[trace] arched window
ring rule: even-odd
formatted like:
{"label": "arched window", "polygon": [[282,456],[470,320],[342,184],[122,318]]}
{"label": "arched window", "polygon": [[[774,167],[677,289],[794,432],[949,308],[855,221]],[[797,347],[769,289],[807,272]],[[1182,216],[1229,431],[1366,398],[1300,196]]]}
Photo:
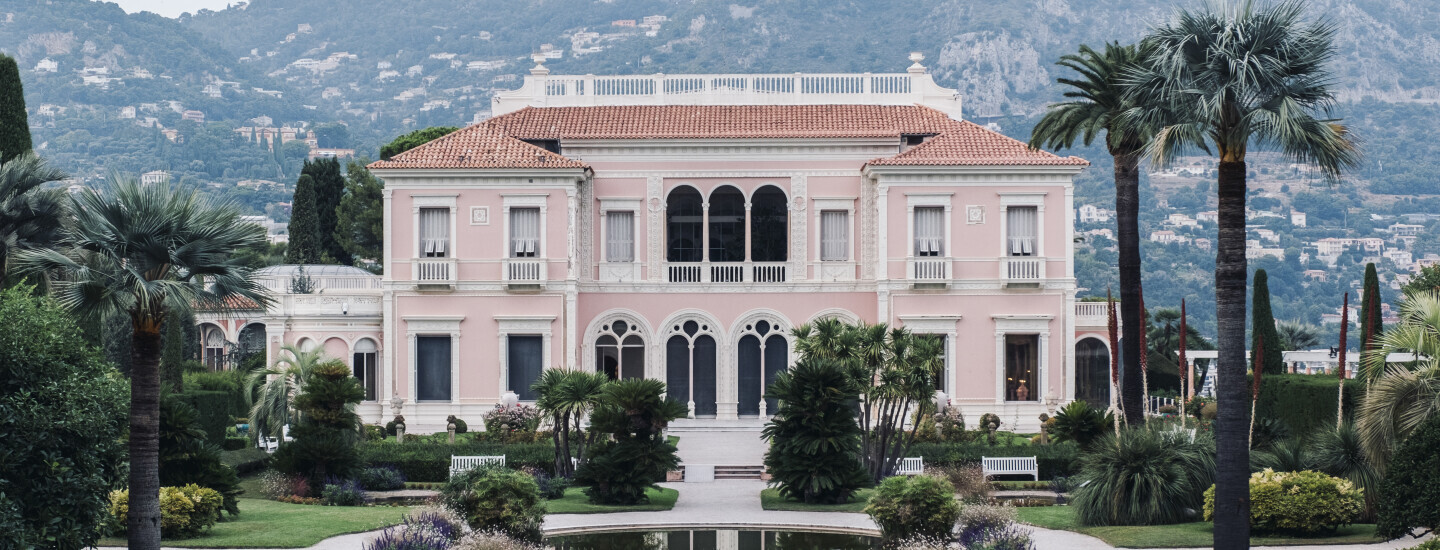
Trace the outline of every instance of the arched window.
{"label": "arched window", "polygon": [[225,365],[225,337],[223,331],[219,328],[213,325],[206,325],[203,332],[203,338],[204,345],[202,358],[206,366],[212,370],[222,370]]}
{"label": "arched window", "polygon": [[266,325],[259,323],[251,323],[243,328],[239,334],[238,343],[239,350],[242,355],[242,361],[255,354],[264,354],[266,345]]}
{"label": "arched window", "polygon": [[746,257],[745,197],[740,190],[732,186],[721,186],[713,191],[709,198],[708,212],[709,232],[709,262],[744,262]]}
{"label": "arched window", "polygon": [[696,417],[707,416],[713,417],[717,413],[716,395],[716,342],[711,333],[713,328],[706,322],[694,320],[677,322],[670,327],[671,335],[666,344],[667,395],[669,399],[691,404],[693,413]]}
{"label": "arched window", "polygon": [[639,330],[638,325],[622,320],[616,320],[601,326],[595,345],[596,371],[605,373],[612,379],[639,379],[645,377],[645,342],[638,334]]}
{"label": "arched window", "polygon": [[1090,337],[1079,340],[1076,344],[1075,363],[1076,380],[1075,387],[1075,399],[1085,401],[1097,408],[1108,408],[1110,399],[1110,362],[1109,351],[1103,342],[1097,338]]}
{"label": "arched window", "polygon": [[704,214],[701,195],[694,187],[682,186],[674,189],[668,196],[666,210],[667,262],[700,262],[703,258],[703,220]]}
{"label": "arched window", "polygon": [[750,260],[757,262],[782,262],[787,260],[788,233],[787,212],[787,199],[783,191],[771,184],[758,189],[752,198],[750,221],[751,247]]}
{"label": "arched window", "polygon": [[367,337],[358,341],[354,346],[352,367],[354,375],[360,382],[365,392],[364,400],[373,402],[376,398],[378,380],[377,376],[378,348],[374,341]]}
{"label": "arched window", "polygon": [[[760,320],[746,324],[738,344],[737,365],[738,403],[737,408],[739,415],[773,415],[778,409],[778,401],[765,395],[777,375],[788,368],[788,342],[777,325],[767,320]],[[762,396],[764,405],[762,410]]]}

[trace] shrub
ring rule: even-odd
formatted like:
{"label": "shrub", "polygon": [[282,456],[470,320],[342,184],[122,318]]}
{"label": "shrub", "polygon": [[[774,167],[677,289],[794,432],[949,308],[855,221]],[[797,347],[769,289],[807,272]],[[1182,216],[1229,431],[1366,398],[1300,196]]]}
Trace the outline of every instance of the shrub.
{"label": "shrub", "polygon": [[322,504],[329,506],[360,506],[366,502],[366,497],[363,489],[358,482],[351,480],[341,480],[335,479],[325,485],[320,498]]}
{"label": "shrub", "polygon": [[954,487],[944,478],[928,475],[911,476],[896,476],[885,479],[876,490],[865,510],[880,528],[884,538],[891,540],[902,540],[917,537],[948,538],[960,513],[960,505],[954,500]]}
{"label": "shrub", "polygon": [[405,424],[404,416],[397,415],[390,421],[386,423],[384,428],[386,436],[396,436],[397,432],[396,428],[397,424]]}
{"label": "shrub", "polygon": [[808,503],[847,503],[857,490],[870,484],[870,478],[859,460],[861,429],[849,404],[858,398],[859,391],[839,364],[825,360],[807,358],[801,360],[788,370],[778,375],[765,395],[779,399],[779,409],[763,430],[762,435],[770,444],[763,462],[782,496]]}
{"label": "shrub", "polygon": [[222,446],[222,450],[229,451],[241,450],[245,448],[249,445],[249,441],[246,437],[232,436],[227,436]]}
{"label": "shrub", "polygon": [[453,415],[447,416],[447,435],[448,433],[448,424],[453,423],[456,427],[455,434],[462,434],[468,432],[468,427],[465,421],[460,419]]}
{"label": "shrub", "polygon": [[206,441],[204,432],[200,429],[196,410],[177,396],[171,395],[162,399],[159,432],[159,480],[162,486],[180,486],[195,484],[215,490],[223,496],[224,509],[232,515],[239,514],[237,498],[242,492],[236,471],[222,462],[220,448]]}
{"label": "shrub", "polygon": [[520,540],[502,533],[494,532],[476,532],[466,536],[452,546],[450,550],[549,550],[548,546]]}
{"label": "shrub", "polygon": [[963,508],[958,519],[959,528],[958,539],[962,547],[968,550],[1029,550],[1034,548],[1029,531],[1016,524],[1017,512],[1015,508],[1007,506],[971,505]]}
{"label": "shrub", "polygon": [[226,435],[226,430],[234,426],[231,410],[233,405],[233,395],[228,392],[195,390],[172,395],[172,398],[178,399],[192,407],[197,411],[197,420],[200,427],[204,432],[206,440],[217,445],[223,442]]}
{"label": "shrub", "polygon": [[1178,413],[1178,408],[1176,405],[1166,404],[1168,405],[1163,405],[1158,408],[1158,412],[1165,415],[1174,415]]}
{"label": "shrub", "polygon": [[945,478],[950,482],[961,502],[969,504],[983,504],[989,502],[993,489],[991,483],[985,478],[982,467],[976,463],[927,467],[927,473]]}
{"label": "shrub", "polygon": [[0,546],[76,548],[91,547],[102,533],[108,505],[107,492],[124,479],[126,447],[122,437],[127,425],[128,381],[106,362],[100,352],[88,345],[73,321],[52,299],[33,296],[33,287],[18,285],[0,293],[0,418],[0,518]]}
{"label": "shrub", "polygon": [[1389,464],[1386,477],[1381,484],[1376,506],[1378,520],[1377,531],[1380,536],[1391,539],[1407,535],[1416,529],[1433,531],[1440,528],[1440,454],[1435,451],[1440,448],[1440,415],[1433,415],[1400,444]]}
{"label": "shrub", "polygon": [[489,467],[472,469],[452,478],[441,491],[441,497],[445,505],[462,516],[470,527],[478,531],[493,530],[527,541],[539,541],[541,534],[540,527],[543,521],[544,511],[538,486],[531,476],[510,469]]}
{"label": "shrub", "polygon": [[979,464],[982,457],[1035,456],[1041,479],[1049,479],[1055,476],[1072,476],[1077,470],[1079,454],[1079,446],[1071,442],[1062,442],[1049,445],[1037,446],[990,446],[980,443],[961,444],[951,443],[917,443],[912,446],[907,456],[923,456],[926,466],[956,466],[968,464]]}
{"label": "shrub", "polygon": [[656,482],[664,480],[666,473],[679,465],[675,447],[667,441],[663,431],[669,421],[685,416],[688,411],[684,405],[664,397],[665,383],[651,379],[619,380],[605,385],[601,392],[599,405],[592,412],[590,429],[609,438],[593,447],[589,458],[575,474],[576,482],[590,485],[585,491],[591,502],[601,504],[633,504],[648,501],[646,489],[657,488]]}
{"label": "shrub", "polygon": [[[187,372],[183,374],[183,392],[188,393],[199,391],[214,392],[220,392],[230,396],[229,406],[224,413],[233,416],[245,416],[249,410],[243,390],[243,378],[247,371],[241,369],[226,371],[211,371],[207,369],[199,372]],[[260,358],[263,364],[263,354],[257,354]]]}
{"label": "shrub", "polygon": [[446,482],[449,477],[450,456],[455,455],[466,456],[505,455],[508,468],[532,468],[550,473],[553,466],[555,450],[549,442],[512,445],[503,445],[473,441],[462,442],[457,439],[457,444],[416,442],[397,443],[393,441],[366,441],[359,446],[360,461],[368,467],[390,466],[400,471],[409,482]]}
{"label": "shrub", "polygon": [[[1267,371],[1264,376],[1255,414],[1258,420],[1273,419],[1283,424],[1293,433],[1307,433],[1335,424],[1337,401],[1336,395],[1338,380],[1330,376],[1315,376],[1303,374],[1272,375]],[[1366,392],[1363,379],[1350,379],[1345,382],[1344,409],[1348,413],[1358,410]]]}
{"label": "shrub", "polygon": [[570,481],[564,477],[556,476],[552,476],[543,471],[535,469],[526,469],[525,473],[529,474],[535,479],[541,495],[548,500],[554,500],[563,498],[566,490],[570,485]]}
{"label": "shrub", "polygon": [[1206,405],[1216,402],[1213,398],[1201,397],[1196,396],[1191,398],[1184,403],[1185,414],[1199,420],[1203,419],[1203,411]]}
{"label": "shrub", "polygon": [[[998,415],[991,413],[983,413],[978,421],[977,430],[982,432],[986,432],[994,430],[998,431],[1003,425]],[[992,429],[992,423],[994,426]]]}
{"label": "shrub", "polygon": [[1418,545],[1409,548],[1408,550],[1440,550],[1440,538],[1433,538]]}
{"label": "shrub", "polygon": [[312,486],[318,486],[331,476],[344,479],[352,478],[361,465],[357,448],[359,419],[353,410],[353,405],[361,401],[365,392],[346,365],[338,361],[328,361],[315,366],[295,400],[296,408],[302,412],[301,421],[292,431],[294,441],[281,446],[274,454],[275,468],[282,472],[307,476]]}
{"label": "shrub", "polygon": [[[1339,527],[1353,522],[1364,509],[1363,493],[1348,481],[1311,471],[1291,472],[1276,472],[1269,469],[1252,474],[1250,479],[1251,525],[1255,533],[1284,533],[1308,536],[1332,532]],[[1214,487],[1205,492],[1204,514],[1207,522],[1214,517]]]}
{"label": "shrub", "polygon": [[380,466],[378,467],[368,467],[360,471],[358,479],[359,483],[365,490],[374,491],[389,491],[403,489],[405,486],[406,478],[402,472],[392,466]]}
{"label": "shrub", "polygon": [[519,404],[508,408],[500,404],[484,415],[483,419],[486,431],[500,433],[513,432],[534,433],[538,427],[541,417],[541,413],[537,408],[523,404]]}
{"label": "shrub", "polygon": [[1122,431],[1118,441],[1113,434],[1096,441],[1080,459],[1080,477],[1090,482],[1077,488],[1071,496],[1080,524],[1088,526],[1113,525],[1151,525],[1177,523],[1191,519],[1194,510],[1200,507],[1205,489],[1211,485],[1215,471],[1214,442],[1207,434],[1192,436],[1188,432],[1135,427]]}
{"label": "shrub", "polygon": [[384,440],[386,436],[386,430],[384,426],[376,425],[364,425],[362,428],[362,432],[363,440],[368,441]]}
{"label": "shrub", "polygon": [[964,417],[959,407],[951,406],[933,416],[939,441],[946,442],[956,442],[961,443],[970,441],[974,439],[974,433],[966,430]]}
{"label": "shrub", "polygon": [[[182,487],[160,487],[161,528],[162,536],[168,538],[189,538],[197,535],[213,526],[218,520],[223,504],[223,498],[218,492],[193,484]],[[118,535],[126,532],[128,517],[128,490],[117,490],[110,493],[110,512],[112,519],[112,527]]]}
{"label": "shrub", "polygon": [[252,446],[238,450],[221,452],[221,462],[235,469],[237,475],[242,476],[263,470],[269,465],[270,455],[263,450]]}
{"label": "shrub", "polygon": [[1113,433],[1114,419],[1113,414],[1092,407],[1085,401],[1076,399],[1056,413],[1050,434],[1058,441],[1074,441],[1083,448],[1087,448],[1092,442],[1108,433]]}

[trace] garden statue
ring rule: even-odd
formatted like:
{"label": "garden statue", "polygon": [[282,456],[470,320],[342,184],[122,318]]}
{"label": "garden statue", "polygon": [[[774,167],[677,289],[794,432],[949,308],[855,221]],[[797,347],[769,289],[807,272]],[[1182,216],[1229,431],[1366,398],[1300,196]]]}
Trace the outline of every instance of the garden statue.
{"label": "garden statue", "polygon": [[1050,419],[1050,415],[1045,413],[1041,413],[1038,418],[1040,421],[1040,427],[1039,440],[1040,444],[1045,445],[1049,444],[1047,421]]}
{"label": "garden statue", "polygon": [[448,442],[453,445],[455,443],[456,433],[457,428],[456,424],[452,421],[447,424]]}

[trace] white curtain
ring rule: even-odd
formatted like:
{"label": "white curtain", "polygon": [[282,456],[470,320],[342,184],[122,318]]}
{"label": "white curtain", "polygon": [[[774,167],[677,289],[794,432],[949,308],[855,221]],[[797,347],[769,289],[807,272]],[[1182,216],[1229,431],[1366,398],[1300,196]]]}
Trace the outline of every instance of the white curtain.
{"label": "white curtain", "polygon": [[846,261],[848,257],[848,233],[849,227],[847,211],[821,211],[821,261]]}
{"label": "white curtain", "polygon": [[449,222],[449,210],[444,208],[421,208],[420,213],[420,244],[422,257],[446,257],[448,252]]}
{"label": "white curtain", "polygon": [[630,211],[611,211],[606,214],[606,256],[608,262],[632,262],[634,258],[634,213]]}
{"label": "white curtain", "polygon": [[539,242],[539,231],[540,217],[538,208],[514,208],[510,210],[511,252],[511,257],[533,257],[538,254]]}
{"label": "white curtain", "polygon": [[1012,256],[1031,256],[1036,254],[1037,222],[1037,212],[1035,207],[1009,207],[1007,211],[1008,254]]}
{"label": "white curtain", "polygon": [[914,210],[914,222],[915,248],[917,256],[944,256],[944,209],[939,207],[919,207]]}

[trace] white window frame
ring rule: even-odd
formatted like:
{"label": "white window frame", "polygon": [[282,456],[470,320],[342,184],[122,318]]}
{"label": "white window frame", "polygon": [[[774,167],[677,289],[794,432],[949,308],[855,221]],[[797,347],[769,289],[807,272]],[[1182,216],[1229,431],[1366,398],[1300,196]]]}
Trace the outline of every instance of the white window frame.
{"label": "white window frame", "polygon": [[944,357],[944,370],[943,387],[938,389],[946,393],[948,399],[955,400],[955,359],[958,347],[958,336],[957,323],[964,318],[960,315],[916,315],[912,316],[900,315],[900,319],[903,327],[909,329],[912,334],[927,334],[942,335],[948,337]]}
{"label": "white window frame", "polygon": [[411,402],[418,402],[417,371],[418,359],[417,336],[449,336],[451,345],[451,366],[450,370],[451,384],[450,404],[458,404],[460,400],[459,376],[460,372],[459,348],[460,328],[465,316],[405,316],[401,318],[405,322],[409,357],[408,378],[409,383],[408,397]]}
{"label": "white window frame", "polygon": [[[1049,344],[1051,333],[1050,323],[1055,319],[1053,315],[1030,315],[997,315],[991,316],[995,326],[995,401],[996,405],[1013,404],[1032,404],[1043,407],[1051,397],[1049,378],[1050,367],[1049,360]],[[1037,388],[1032,388],[1032,392],[1038,392],[1033,401],[1008,401],[1005,389],[1005,362],[1006,358],[1005,341],[1007,335],[1023,336],[1028,335],[1038,336]]]}
{"label": "white window frame", "polygon": [[952,200],[953,193],[906,193],[907,209],[906,223],[907,231],[905,244],[906,248],[906,258],[917,258],[915,248],[915,208],[920,207],[934,207],[943,208],[944,225],[943,246],[944,254],[939,256],[925,258],[943,259],[953,257],[954,248],[951,239],[953,238],[952,215]]}
{"label": "white window frame", "polygon": [[[600,198],[600,204],[599,245],[601,249],[602,262],[612,264],[633,264],[637,265],[641,263],[640,246],[641,235],[640,226],[641,215],[643,211],[643,199],[637,198]],[[611,211],[622,212],[630,212],[632,216],[632,260],[628,262],[613,262],[609,260],[608,233],[608,216]]]}
{"label": "white window frame", "polygon": [[[502,215],[504,227],[503,232],[503,245],[505,249],[503,257],[507,259],[532,259],[543,260],[547,257],[547,213],[548,193],[502,193],[503,210]],[[539,208],[539,246],[535,257],[511,258],[511,208]]]}
{"label": "white window frame", "polygon": [[[855,197],[827,197],[813,199],[814,221],[816,229],[813,244],[815,252],[813,261],[831,264],[852,263],[856,261],[856,233],[857,221],[855,215]],[[823,260],[823,237],[824,233],[823,214],[827,211],[842,211],[846,213],[847,219],[847,227],[846,260]]]}
{"label": "white window frame", "polygon": [[448,249],[445,258],[458,258],[458,240],[456,219],[458,194],[411,194],[412,208],[412,226],[413,236],[412,240],[413,252],[410,258],[421,259],[425,258],[421,238],[420,212],[422,208],[443,208],[448,209],[449,235]]}
{"label": "white window frame", "polygon": [[498,315],[493,317],[498,325],[497,335],[499,352],[498,359],[499,371],[498,375],[500,396],[509,391],[508,346],[510,335],[531,336],[538,335],[542,337],[542,371],[552,368],[552,329],[556,316],[552,315]]}
{"label": "white window frame", "polygon": [[1045,202],[1046,192],[999,192],[1000,202],[1000,257],[1009,257],[1008,209],[1013,206],[1032,207],[1036,208],[1036,234],[1035,253],[1027,258],[1045,258]]}

